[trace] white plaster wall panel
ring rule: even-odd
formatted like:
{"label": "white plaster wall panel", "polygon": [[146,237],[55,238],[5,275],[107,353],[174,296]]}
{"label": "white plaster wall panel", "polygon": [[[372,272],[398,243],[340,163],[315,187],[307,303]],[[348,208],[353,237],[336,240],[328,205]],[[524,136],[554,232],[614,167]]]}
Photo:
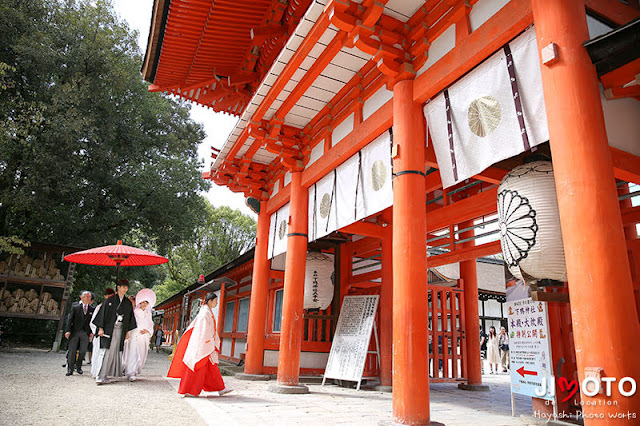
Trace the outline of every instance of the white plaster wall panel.
{"label": "white plaster wall panel", "polygon": [[443,265],[433,268],[434,269],[441,274],[452,280],[456,280],[460,278],[459,267],[459,263],[455,263],[451,264]]}
{"label": "white plaster wall panel", "polygon": [[309,123],[310,119],[290,112],[285,116],[285,123],[288,125],[301,129],[303,128]]}
{"label": "white plaster wall panel", "polygon": [[311,153],[310,151],[309,161],[306,166],[306,168],[307,168],[314,163],[320,158],[321,158],[324,153],[324,140],[323,138],[316,146],[312,148]]}
{"label": "white plaster wall panel", "polygon": [[338,32],[336,28],[331,26],[326,29],[322,35],[318,40],[318,44],[319,43],[325,46],[329,44],[331,42]]}
{"label": "white plaster wall panel", "polygon": [[332,136],[331,135],[332,140],[331,143],[332,147],[336,145],[339,142],[346,136],[353,131],[354,127],[354,114],[352,113],[343,121],[333,129]]}
{"label": "white plaster wall panel", "polygon": [[428,51],[428,58],[424,65],[420,69],[417,73],[419,75],[425,71],[444,56],[455,47],[455,23],[447,28],[444,32],[433,41]]}
{"label": "white plaster wall panel", "polygon": [[290,49],[286,46],[281,52],[280,57],[279,55],[278,60],[287,63],[292,57],[295,52],[295,51]]}
{"label": "white plaster wall panel", "polygon": [[271,163],[276,157],[275,154],[273,154],[265,150],[264,148],[260,148],[254,155],[252,159],[253,161],[258,163],[267,165]]}
{"label": "white plaster wall panel", "polygon": [[328,76],[324,74],[320,74],[316,79],[313,84],[313,86],[317,87],[337,93],[344,87],[345,83]]}
{"label": "white plaster wall panel", "polygon": [[480,0],[474,5],[469,13],[469,18],[471,29],[471,31],[475,31],[490,18],[509,2],[509,0]]}
{"label": "white plaster wall panel", "polygon": [[285,187],[291,183],[292,176],[290,171],[287,171],[284,176],[284,187]]}
{"label": "white plaster wall panel", "polygon": [[360,70],[367,62],[367,60],[349,53],[345,52],[343,47],[336,55],[331,62],[332,64],[356,71]]}
{"label": "white plaster wall panel", "polygon": [[289,39],[286,45],[287,48],[292,50],[294,51],[298,49],[304,39],[305,38],[297,34],[293,34]]}
{"label": "white plaster wall panel", "polygon": [[272,258],[271,263],[271,269],[274,270],[280,271],[284,271],[286,263],[286,253],[282,253],[282,254],[276,256]]}
{"label": "white plaster wall panel", "polygon": [[601,97],[606,128],[609,145],[621,150],[640,157],[640,102],[632,98],[626,98],[611,100],[606,100],[601,92]]}
{"label": "white plaster wall panel", "polygon": [[303,95],[298,102],[298,105],[312,109],[316,111],[320,111],[321,110],[325,107],[326,103],[314,98],[309,97],[305,95]]}
{"label": "white plaster wall panel", "polygon": [[292,93],[288,90],[284,90],[284,88],[278,95],[276,98],[276,100],[283,101],[287,99],[290,95]]}
{"label": "white plaster wall panel", "polygon": [[420,0],[391,0],[386,3],[384,13],[390,16],[394,12],[397,14],[401,15],[404,19],[398,18],[403,22],[407,22],[408,19],[416,13],[418,9],[424,5],[424,1]]}
{"label": "white plaster wall panel", "polygon": [[[329,353],[307,352],[301,352],[300,357],[300,368],[319,369],[325,369],[328,359]],[[278,361],[279,351],[264,350],[264,365],[268,367],[278,367]]]}
{"label": "white plaster wall panel", "polygon": [[316,87],[312,85],[307,90],[304,95],[313,98],[322,102],[327,103],[334,97],[335,93],[321,88]]}
{"label": "white plaster wall panel", "polygon": [[288,226],[289,218],[289,202],[271,215],[270,222],[270,227],[268,253],[269,259],[279,254],[286,252],[287,246],[287,235],[289,232]]}
{"label": "white plaster wall panel", "polygon": [[271,195],[272,197],[276,195],[279,191],[279,180],[276,180],[273,186],[272,194]]}
{"label": "white plaster wall panel", "polygon": [[264,84],[269,86],[273,86],[277,78],[277,76],[273,74],[267,74],[267,75],[264,80]]}
{"label": "white plaster wall panel", "polygon": [[302,78],[307,72],[307,70],[306,69],[298,68],[291,77],[291,80],[295,80],[295,81],[299,82]]}
{"label": "white plaster wall panel", "polygon": [[246,340],[242,339],[236,339],[235,343],[234,352],[234,356],[235,358],[239,358],[240,354],[245,353],[246,353]]}
{"label": "white plaster wall panel", "polygon": [[318,43],[316,43],[309,53],[308,55],[314,58],[318,58],[326,48],[326,45]]}
{"label": "white plaster wall panel", "polygon": [[340,81],[344,83],[348,83],[356,74],[358,70],[354,70],[340,66],[330,63],[321,74],[328,76],[332,78]]}
{"label": "white plaster wall panel", "polygon": [[600,36],[609,32],[613,29],[612,28],[593,17],[587,14],[587,19],[588,31],[590,39]]}
{"label": "white plaster wall panel", "polygon": [[296,29],[296,32],[302,32],[308,34],[315,22],[316,21],[309,20],[305,18],[303,18],[299,23]]}
{"label": "white plaster wall panel", "polygon": [[230,338],[223,338],[221,344],[221,354],[225,356],[231,356],[231,348],[232,342]]}
{"label": "white plaster wall panel", "polygon": [[304,117],[310,120],[316,115],[318,111],[313,109],[302,106],[303,105],[296,104],[290,111],[290,113],[303,117]]}
{"label": "white plaster wall panel", "polygon": [[393,97],[393,92],[388,90],[384,86],[379,89],[371,96],[364,101],[363,110],[363,120],[367,119]]}
{"label": "white plaster wall panel", "polygon": [[289,93],[293,91],[297,84],[297,81],[290,80],[283,88],[283,90],[285,90],[289,92]]}
{"label": "white plaster wall panel", "polygon": [[476,264],[478,287],[483,290],[502,292],[506,292],[506,284],[504,274],[504,265],[500,264],[486,263],[479,260]]}
{"label": "white plaster wall panel", "polygon": [[309,70],[313,64],[314,64],[317,59],[318,58],[307,56],[303,61],[300,66],[300,68],[307,70]]}

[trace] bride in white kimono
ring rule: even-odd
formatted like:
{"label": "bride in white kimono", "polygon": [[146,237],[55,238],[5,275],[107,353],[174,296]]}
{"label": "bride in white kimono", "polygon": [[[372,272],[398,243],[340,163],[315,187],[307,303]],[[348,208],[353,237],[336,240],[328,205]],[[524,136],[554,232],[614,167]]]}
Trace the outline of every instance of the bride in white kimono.
{"label": "bride in white kimono", "polygon": [[138,328],[130,331],[129,338],[125,341],[123,357],[124,368],[126,377],[131,381],[135,381],[140,373],[146,362],[148,353],[150,340],[152,336],[154,325],[152,318],[151,310],[156,301],[156,294],[150,289],[145,288],[139,291],[136,296],[136,307],[134,310],[134,314]]}

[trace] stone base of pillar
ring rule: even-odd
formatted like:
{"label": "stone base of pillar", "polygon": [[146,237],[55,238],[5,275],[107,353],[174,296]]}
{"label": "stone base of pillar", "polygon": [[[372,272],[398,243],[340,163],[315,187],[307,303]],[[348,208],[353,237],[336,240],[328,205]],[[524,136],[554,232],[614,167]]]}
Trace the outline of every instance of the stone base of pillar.
{"label": "stone base of pillar", "polygon": [[[404,424],[395,422],[391,420],[382,420],[378,422],[378,426],[404,426]],[[445,426],[445,424],[443,423],[438,422],[434,421],[429,422],[431,423],[427,423],[424,425],[437,426]]]}
{"label": "stone base of pillar", "polygon": [[463,383],[459,383],[458,386],[459,389],[469,391],[482,391],[482,392],[486,391],[490,391],[490,386],[486,385],[476,385]]}
{"label": "stone base of pillar", "polygon": [[250,381],[267,381],[271,379],[271,376],[267,374],[255,374],[241,373],[237,373],[234,377],[241,380]]}
{"label": "stone base of pillar", "polygon": [[392,386],[379,385],[374,387],[375,390],[381,392],[392,393]]}
{"label": "stone base of pillar", "polygon": [[268,391],[273,393],[284,394],[309,394],[309,388],[304,385],[283,385],[277,384],[269,386]]}

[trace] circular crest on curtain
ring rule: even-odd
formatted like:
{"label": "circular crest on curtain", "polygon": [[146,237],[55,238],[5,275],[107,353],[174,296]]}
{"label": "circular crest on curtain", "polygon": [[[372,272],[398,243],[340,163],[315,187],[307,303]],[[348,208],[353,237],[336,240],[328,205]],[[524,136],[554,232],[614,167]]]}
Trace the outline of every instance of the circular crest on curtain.
{"label": "circular crest on curtain", "polygon": [[333,298],[334,292],[334,286],[332,280],[332,275],[334,271],[334,263],[333,258],[324,254],[315,252],[308,252],[306,260],[305,280],[304,303],[304,309],[315,309],[324,310],[328,308]]}
{"label": "circular crest on curtain", "polygon": [[516,278],[523,279],[521,271],[537,279],[551,279],[559,281],[567,281],[564,251],[558,209],[552,163],[547,161],[537,161],[516,167],[504,177],[498,189],[498,213],[501,244],[504,259],[510,271]]}

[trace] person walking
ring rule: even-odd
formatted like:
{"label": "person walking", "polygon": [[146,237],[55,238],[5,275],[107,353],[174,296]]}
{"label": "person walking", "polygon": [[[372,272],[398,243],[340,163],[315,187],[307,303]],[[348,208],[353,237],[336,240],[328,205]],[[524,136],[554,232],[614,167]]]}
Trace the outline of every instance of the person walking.
{"label": "person walking", "polygon": [[109,383],[108,376],[117,377],[122,377],[124,373],[121,362],[125,336],[128,336],[129,332],[136,328],[136,323],[131,302],[126,296],[129,286],[128,281],[123,279],[116,284],[116,294],[106,300],[93,322],[98,329],[98,335],[101,337],[100,344],[101,349],[106,349],[103,360],[96,382],[98,385]]}
{"label": "person walking", "polygon": [[509,338],[507,333],[505,327],[501,327],[501,330],[499,336],[499,346],[501,357],[502,372],[507,372],[510,366],[509,353]]}
{"label": "person walking", "polygon": [[155,348],[157,353],[159,352],[161,345],[163,341],[163,331],[160,325],[158,325],[154,335],[155,335]]}
{"label": "person walking", "polygon": [[[91,321],[90,326],[94,335],[93,342],[93,346],[94,350],[92,354],[91,363],[91,377],[96,378],[100,370],[105,352],[106,350],[100,348],[100,337],[98,334],[98,330],[94,322],[96,317],[104,303],[104,302],[98,305],[95,309]],[[106,288],[104,292],[104,299],[105,301],[116,293],[112,288]]]}
{"label": "person walking", "polygon": [[145,288],[138,292],[135,299],[136,305],[134,312],[137,327],[130,332],[129,337],[125,342],[125,348],[123,358],[124,361],[125,375],[130,381],[136,381],[146,362],[153,329],[153,323],[151,309],[155,305],[156,295],[151,289]]}
{"label": "person walking", "polygon": [[487,357],[490,368],[490,374],[498,374],[498,364],[500,363],[499,344],[499,339],[497,335],[495,327],[491,325],[487,341]]}
{"label": "person walking", "polygon": [[[93,334],[89,325],[94,309],[90,304],[91,300],[91,293],[84,290],[81,294],[81,303],[74,304],[68,317],[67,330],[65,334],[65,338],[69,339],[69,343],[67,361],[67,371],[66,375],[69,376],[73,374],[74,365],[78,374],[83,374],[82,365],[88,346],[89,340],[93,338]],[[76,351],[80,352],[76,359]]]}
{"label": "person walking", "polygon": [[482,325],[481,324],[479,329],[480,339],[480,346],[481,368],[481,374],[484,374],[484,361],[486,360],[487,356],[487,335],[484,331],[482,327]]}
{"label": "person walking", "polygon": [[218,355],[220,347],[220,339],[218,335],[212,310],[216,307],[218,302],[216,293],[206,293],[205,301],[196,317],[186,330],[179,342],[167,376],[181,379],[178,391],[179,394],[184,395],[198,396],[203,390],[209,392],[218,391],[220,397],[233,389],[226,388],[218,366]]}

